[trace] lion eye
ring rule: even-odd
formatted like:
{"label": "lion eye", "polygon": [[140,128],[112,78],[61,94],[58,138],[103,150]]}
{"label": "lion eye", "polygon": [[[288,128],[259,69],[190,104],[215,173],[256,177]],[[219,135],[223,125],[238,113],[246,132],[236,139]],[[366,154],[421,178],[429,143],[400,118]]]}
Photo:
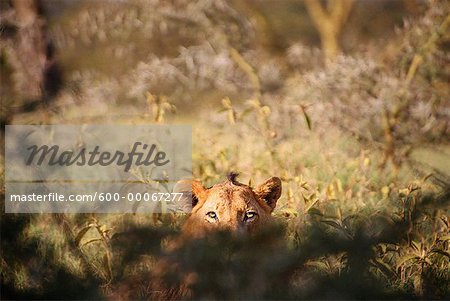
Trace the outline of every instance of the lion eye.
{"label": "lion eye", "polygon": [[217,219],[217,214],[214,212],[211,211],[206,214],[209,218],[213,219]]}
{"label": "lion eye", "polygon": [[245,215],[245,221],[252,220],[255,218],[256,218],[257,214],[256,212],[250,211],[248,212],[246,212]]}

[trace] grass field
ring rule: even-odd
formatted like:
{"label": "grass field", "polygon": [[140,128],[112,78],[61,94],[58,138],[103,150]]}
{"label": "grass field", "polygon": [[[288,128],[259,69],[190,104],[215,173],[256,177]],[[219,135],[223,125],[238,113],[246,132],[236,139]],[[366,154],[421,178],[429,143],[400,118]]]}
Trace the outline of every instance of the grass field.
{"label": "grass field", "polygon": [[[156,1],[154,7],[137,1],[130,4],[119,2],[109,6],[88,2],[51,19],[50,27],[64,74],[64,86],[52,100],[26,112],[18,112],[7,121],[12,124],[191,124],[193,131],[192,176],[209,186],[222,182],[230,171],[240,172],[239,181],[254,186],[275,175],[282,179],[282,195],[274,212],[274,225],[251,237],[235,237],[226,232],[213,233],[206,238],[188,241],[178,250],[168,250],[168,242],[179,234],[186,215],[170,213],[158,214],[5,214],[1,213],[1,281],[2,299],[115,299],[119,295],[131,295],[131,299],[148,299],[155,294],[149,289],[151,282],[161,282],[170,287],[179,287],[186,275],[196,275],[190,287],[193,299],[450,299],[450,174],[448,52],[449,5],[443,1],[427,2],[421,14],[386,34],[386,41],[365,42],[383,37],[381,26],[374,25],[373,37],[363,34],[370,29],[362,14],[352,19],[351,24],[366,24],[344,36],[349,53],[339,55],[334,62],[326,62],[317,46],[318,34],[306,25],[308,19],[283,21],[281,17],[308,13],[304,7],[285,0],[268,19],[283,35],[272,53],[258,43],[259,31],[252,28],[256,14],[249,17],[223,2],[217,6],[208,1],[175,5]],[[177,263],[175,269],[156,274],[155,264],[169,258]],[[391,26],[399,17],[400,0],[386,6],[397,9],[384,26]],[[290,41],[300,32],[305,32],[304,42]],[[263,14],[270,14],[272,3],[262,4]],[[18,107],[19,96],[3,98]],[[5,187],[2,155],[1,188]],[[2,116],[15,110],[2,107]],[[302,45],[306,41],[314,41],[314,48]],[[9,57],[2,52],[2,68]],[[5,202],[5,189],[1,189],[1,202]],[[295,14],[283,10],[296,6]],[[361,2],[358,11],[368,14]],[[351,44],[359,36],[364,42]]]}

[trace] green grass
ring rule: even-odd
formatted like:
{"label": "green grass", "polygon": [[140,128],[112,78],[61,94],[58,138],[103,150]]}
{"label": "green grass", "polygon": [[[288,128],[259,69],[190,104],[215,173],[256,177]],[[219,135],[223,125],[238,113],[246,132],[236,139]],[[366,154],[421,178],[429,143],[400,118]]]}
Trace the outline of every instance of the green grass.
{"label": "green grass", "polygon": [[[194,130],[194,147],[193,160],[194,176],[209,185],[222,181],[226,173],[232,170],[241,172],[240,181],[254,185],[271,176],[280,176],[283,181],[283,193],[274,214],[283,225],[282,244],[281,253],[274,257],[275,263],[256,260],[256,264],[262,265],[260,273],[292,273],[284,292],[268,289],[272,285],[268,279],[264,280],[268,287],[256,289],[255,296],[299,298],[324,297],[319,289],[308,288],[297,291],[296,287],[310,285],[311,278],[321,282],[331,292],[347,298],[368,296],[362,291],[348,292],[343,288],[351,283],[350,276],[361,268],[354,261],[359,256],[354,249],[361,247],[361,259],[367,265],[359,285],[366,286],[368,293],[375,289],[370,282],[382,287],[378,297],[441,297],[449,293],[446,284],[448,264],[444,259],[448,254],[448,225],[442,222],[448,214],[448,198],[439,201],[438,194],[439,188],[429,179],[418,178],[406,165],[397,171],[388,167],[379,169],[380,152],[362,148],[353,138],[332,128],[325,133],[304,128],[283,137],[270,139],[266,138],[264,121],[255,130],[254,120],[259,118],[258,111],[250,112],[249,119],[238,120],[233,125],[222,119],[223,113],[218,113],[214,122],[192,121]],[[166,236],[158,231],[166,228],[178,231],[185,217],[168,215],[135,215],[105,214],[100,215],[65,215],[64,222],[73,233],[73,238],[64,232],[62,224],[52,215],[33,215],[23,228],[16,228],[19,237],[18,246],[34,241],[37,247],[23,260],[12,255],[4,264],[15,273],[7,278],[17,292],[40,292],[44,297],[55,265],[77,279],[98,283],[97,292],[102,296],[127,279],[153,270],[147,256],[158,259],[161,255],[160,242]],[[131,251],[129,244],[114,247],[114,239],[106,246],[99,240],[100,232],[94,228],[87,231],[75,246],[71,241],[91,221],[93,216],[103,231],[109,230],[110,237],[124,233],[142,233],[131,230],[138,228],[148,230],[148,241],[140,241],[131,262],[116,260]],[[217,280],[200,278],[205,284],[193,288],[198,297],[218,297],[221,288],[210,290],[211,286],[218,285]],[[431,165],[443,167],[447,163],[444,152],[430,158],[432,151],[424,150],[414,155]],[[207,252],[218,261],[223,254],[206,243],[199,252]],[[235,293],[234,297],[250,296],[246,290],[228,279]],[[182,263],[194,269],[203,270],[200,258],[198,262]],[[33,278],[41,273],[39,266],[44,267],[50,278]],[[277,128],[277,120],[267,120],[270,128]],[[236,276],[237,271],[231,265],[226,272]],[[247,247],[241,242],[237,242],[237,251]],[[107,253],[114,254],[113,260],[104,259]],[[145,121],[129,119],[130,123],[140,123]],[[246,257],[238,251],[238,261]],[[405,231],[404,224],[409,222],[411,227]],[[406,212],[413,212],[412,221]],[[392,236],[392,231],[398,231],[398,236]],[[4,215],[2,219],[7,220],[12,217]],[[428,199],[433,205],[424,205]],[[424,197],[431,193],[431,200]],[[411,208],[412,200],[417,204]],[[223,238],[226,244],[229,238]],[[264,245],[265,237],[260,243]]]}

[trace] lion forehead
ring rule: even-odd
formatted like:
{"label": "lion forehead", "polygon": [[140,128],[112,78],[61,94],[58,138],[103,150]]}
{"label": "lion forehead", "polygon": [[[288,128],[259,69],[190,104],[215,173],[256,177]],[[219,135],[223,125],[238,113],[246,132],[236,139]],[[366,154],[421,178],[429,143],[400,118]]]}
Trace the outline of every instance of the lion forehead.
{"label": "lion forehead", "polygon": [[216,185],[211,188],[207,199],[203,205],[209,204],[220,203],[226,204],[230,206],[236,205],[240,204],[241,205],[245,204],[250,205],[250,204],[255,205],[257,204],[256,197],[253,191],[250,187],[246,186],[241,186],[221,185]]}

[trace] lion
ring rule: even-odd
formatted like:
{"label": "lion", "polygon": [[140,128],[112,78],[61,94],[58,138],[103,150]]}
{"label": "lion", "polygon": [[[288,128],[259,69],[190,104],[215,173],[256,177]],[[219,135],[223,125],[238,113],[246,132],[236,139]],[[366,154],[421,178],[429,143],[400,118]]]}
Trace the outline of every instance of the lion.
{"label": "lion", "polygon": [[272,219],[271,213],[275,209],[277,201],[281,195],[282,187],[280,178],[276,177],[272,177],[267,180],[256,188],[237,182],[238,173],[231,173],[227,175],[227,180],[209,188],[205,188],[200,181],[180,181],[173,190],[190,193],[192,201],[192,211],[189,217],[186,221],[182,229],[183,236],[194,237],[204,236],[210,231],[219,229],[228,230],[237,235],[248,233],[252,233]]}
{"label": "lion", "polygon": [[[141,282],[137,281],[122,286],[112,297],[116,300],[145,299],[160,300],[176,300],[193,298],[191,288],[197,282],[199,275],[194,272],[182,268],[183,263],[176,254],[183,254],[184,248],[194,241],[198,241],[206,238],[215,231],[227,231],[234,235],[241,237],[245,235],[251,235],[272,221],[272,213],[281,195],[281,180],[277,177],[271,177],[256,188],[237,182],[238,173],[229,173],[225,181],[206,189],[199,180],[184,180],[177,183],[174,188],[174,192],[183,192],[184,201],[189,201],[192,207],[192,211],[182,227],[180,235],[168,241],[164,248],[166,255],[158,258],[153,267],[152,276],[148,281]],[[177,275],[180,280],[177,285],[173,286],[164,281],[167,274]],[[145,292],[136,296],[137,291]]]}

